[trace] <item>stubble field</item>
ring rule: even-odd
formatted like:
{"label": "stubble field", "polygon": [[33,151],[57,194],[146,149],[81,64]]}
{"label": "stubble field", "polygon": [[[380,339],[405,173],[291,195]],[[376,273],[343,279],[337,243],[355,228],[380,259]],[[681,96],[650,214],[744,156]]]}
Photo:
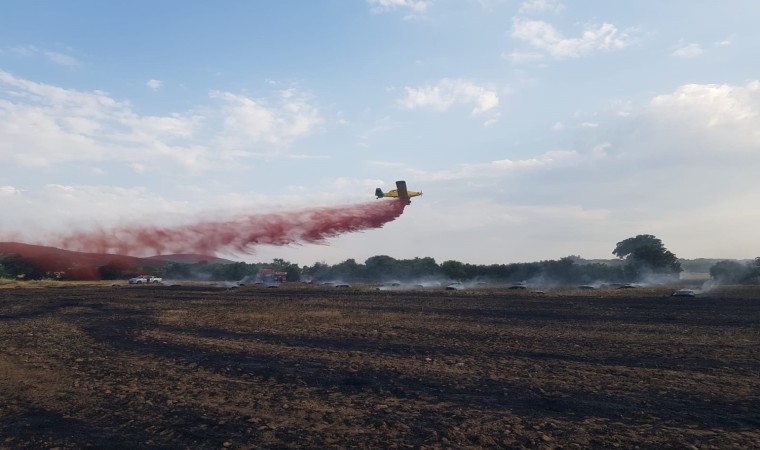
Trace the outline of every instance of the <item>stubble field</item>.
{"label": "stubble field", "polygon": [[724,288],[696,298],[670,298],[671,288],[537,292],[490,289],[451,292],[440,289],[380,291],[369,288],[340,288],[297,285],[273,289],[251,286],[228,290],[209,286],[129,286],[55,284],[6,286],[0,294],[0,448],[568,448],[750,448],[760,446],[760,288]]}

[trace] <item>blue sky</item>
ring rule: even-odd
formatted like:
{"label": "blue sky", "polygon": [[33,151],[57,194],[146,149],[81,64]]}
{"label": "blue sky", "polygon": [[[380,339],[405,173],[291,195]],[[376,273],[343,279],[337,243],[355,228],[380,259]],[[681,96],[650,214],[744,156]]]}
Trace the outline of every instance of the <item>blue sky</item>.
{"label": "blue sky", "polygon": [[640,233],[655,234],[679,257],[751,258],[760,255],[756,231],[760,218],[757,200],[760,193],[760,35],[756,25],[760,4],[754,1],[688,1],[428,0],[282,1],[273,2],[225,1],[99,2],[11,1],[4,4],[0,25],[0,228],[2,239],[41,243],[69,230],[100,229],[127,224],[174,225],[209,219],[373,201],[374,187],[390,188],[397,178],[426,193],[384,229],[333,238],[327,244],[256,248],[256,255],[237,255],[248,262],[281,257],[300,264],[331,263],[383,254],[398,258],[429,257],[475,263],[500,263],[554,259],[576,253],[587,258],[609,258],[616,242]]}

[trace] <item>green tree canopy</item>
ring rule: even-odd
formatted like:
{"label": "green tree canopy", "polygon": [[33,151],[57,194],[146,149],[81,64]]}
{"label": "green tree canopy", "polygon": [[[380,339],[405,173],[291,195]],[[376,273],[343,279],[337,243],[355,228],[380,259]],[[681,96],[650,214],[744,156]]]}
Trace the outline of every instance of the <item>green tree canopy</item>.
{"label": "green tree canopy", "polygon": [[746,278],[750,276],[752,269],[749,265],[741,263],[737,261],[727,260],[716,262],[710,269],[710,273],[711,277],[723,283],[730,283],[730,284],[742,282]]}
{"label": "green tree canopy", "polygon": [[13,277],[29,279],[41,279],[46,275],[45,271],[33,260],[17,254],[12,254],[3,257],[0,261],[2,263],[5,272],[8,276]]}
{"label": "green tree canopy", "polygon": [[365,265],[368,275],[380,279],[384,278],[389,279],[397,277],[400,271],[398,266],[398,262],[396,259],[386,255],[377,255],[369,258],[365,261]]}
{"label": "green tree canopy", "polygon": [[440,267],[444,275],[451,279],[459,280],[468,278],[468,273],[466,269],[465,264],[461,262],[453,260],[449,260],[443,262]]}
{"label": "green tree canopy", "polygon": [[342,280],[354,280],[361,279],[364,271],[364,267],[356,263],[355,259],[351,258],[333,266],[331,272],[332,277]]}
{"label": "green tree canopy", "polygon": [[618,242],[612,253],[618,257],[626,261],[626,269],[633,278],[640,277],[648,273],[663,274],[676,274],[681,273],[682,269],[677,257],[671,252],[665,248],[661,240],[652,235],[644,234]]}

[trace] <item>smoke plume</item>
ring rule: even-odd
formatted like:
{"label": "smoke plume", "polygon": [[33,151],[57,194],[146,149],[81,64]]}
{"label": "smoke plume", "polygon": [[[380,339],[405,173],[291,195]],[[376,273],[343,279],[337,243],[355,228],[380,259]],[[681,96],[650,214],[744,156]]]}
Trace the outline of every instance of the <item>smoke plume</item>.
{"label": "smoke plume", "polygon": [[66,249],[82,252],[105,253],[136,256],[185,253],[204,254],[217,254],[223,251],[251,254],[257,245],[273,245],[277,246],[301,243],[319,243],[328,238],[347,233],[379,228],[400,216],[405,209],[405,201],[377,201],[368,203],[337,207],[327,207],[288,212],[257,215],[246,215],[225,221],[208,221],[176,227],[158,227],[146,225],[127,226],[104,230],[72,233],[59,238],[56,245]]}

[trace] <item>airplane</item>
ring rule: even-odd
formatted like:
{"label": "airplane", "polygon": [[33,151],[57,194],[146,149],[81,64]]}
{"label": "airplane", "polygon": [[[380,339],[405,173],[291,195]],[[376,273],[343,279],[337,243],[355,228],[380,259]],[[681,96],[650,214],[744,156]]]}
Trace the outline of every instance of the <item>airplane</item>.
{"label": "airplane", "polygon": [[375,191],[376,198],[382,198],[387,197],[398,198],[401,200],[405,200],[407,204],[411,204],[410,198],[422,195],[422,192],[410,191],[407,190],[406,182],[402,180],[396,181],[396,185],[397,189],[387,192],[383,192],[381,188],[377,188]]}

